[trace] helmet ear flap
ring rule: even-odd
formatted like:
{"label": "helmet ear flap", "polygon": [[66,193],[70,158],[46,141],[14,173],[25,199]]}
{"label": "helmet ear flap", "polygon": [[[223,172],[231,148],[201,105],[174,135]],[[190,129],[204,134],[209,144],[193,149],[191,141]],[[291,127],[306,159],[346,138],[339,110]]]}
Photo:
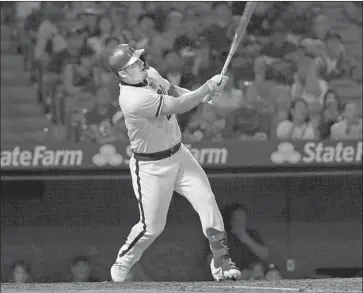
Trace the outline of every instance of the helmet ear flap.
{"label": "helmet ear flap", "polygon": [[139,58],[144,64],[145,68],[148,69],[149,69],[149,66],[147,61],[146,60],[145,56],[143,55],[142,54]]}

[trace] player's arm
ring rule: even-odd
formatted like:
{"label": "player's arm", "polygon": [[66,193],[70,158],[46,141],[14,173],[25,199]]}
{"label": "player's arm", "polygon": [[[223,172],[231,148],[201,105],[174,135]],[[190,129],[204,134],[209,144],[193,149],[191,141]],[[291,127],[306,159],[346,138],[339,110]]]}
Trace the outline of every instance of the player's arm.
{"label": "player's arm", "polygon": [[211,79],[207,81],[207,82],[197,89],[183,94],[177,98],[168,95],[164,96],[161,96],[161,106],[160,113],[165,115],[174,114],[181,114],[189,111],[195,107],[201,102],[205,99],[205,97],[217,91],[221,91],[227,81],[227,77],[223,77],[223,83],[219,86],[218,84],[221,79],[221,75],[216,75]]}
{"label": "player's arm", "polygon": [[190,92],[192,92],[190,90],[171,84],[167,79],[163,78],[155,68],[151,67],[150,66],[149,73],[150,71],[149,75],[151,75],[156,79],[160,81],[161,81],[162,84],[166,85],[166,88],[168,88],[167,93],[170,96],[177,98],[181,96]]}
{"label": "player's arm", "polygon": [[177,98],[169,95],[157,94],[150,94],[146,96],[136,96],[123,105],[123,113],[125,109],[126,115],[130,114],[132,116],[146,118],[156,118],[162,115],[181,114],[189,111],[195,107],[207,96],[216,92],[222,91],[223,88],[227,80],[227,77],[223,77],[222,82],[220,83],[222,76],[220,75],[216,75],[199,88],[194,91],[191,91]]}
{"label": "player's arm", "polygon": [[172,96],[176,98],[181,96],[190,92],[190,90],[177,86],[171,84],[168,91],[168,95]]}
{"label": "player's arm", "polygon": [[[183,95],[191,92],[190,90],[180,87],[176,86],[171,84],[168,91],[168,95],[172,96],[176,98],[177,98]],[[208,96],[204,97],[204,99],[200,102],[204,103],[208,103],[211,97],[209,94]]]}

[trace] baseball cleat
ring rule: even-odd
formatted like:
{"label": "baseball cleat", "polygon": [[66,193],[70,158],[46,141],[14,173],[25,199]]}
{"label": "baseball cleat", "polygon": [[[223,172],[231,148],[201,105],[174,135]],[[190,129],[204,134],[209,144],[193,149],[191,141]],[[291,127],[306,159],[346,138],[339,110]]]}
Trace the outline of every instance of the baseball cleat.
{"label": "baseball cleat", "polygon": [[111,275],[112,281],[118,283],[128,281],[128,278],[127,278],[130,271],[130,269],[119,263],[115,262],[112,266],[110,271]]}
{"label": "baseball cleat", "polygon": [[240,279],[241,275],[241,272],[231,260],[230,258],[226,258],[222,261],[220,266],[219,267],[215,267],[214,258],[213,258],[210,265],[212,274],[214,279],[217,281],[228,280],[236,280]]}

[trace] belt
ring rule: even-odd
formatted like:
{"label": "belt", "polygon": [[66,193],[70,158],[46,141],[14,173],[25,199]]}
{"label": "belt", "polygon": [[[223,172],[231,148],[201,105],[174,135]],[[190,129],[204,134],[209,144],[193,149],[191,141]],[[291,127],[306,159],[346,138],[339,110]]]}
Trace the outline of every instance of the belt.
{"label": "belt", "polygon": [[181,146],[181,142],[180,142],[171,148],[159,152],[151,153],[134,153],[134,158],[141,161],[155,161],[164,159],[170,157],[176,153],[177,152],[178,152]]}

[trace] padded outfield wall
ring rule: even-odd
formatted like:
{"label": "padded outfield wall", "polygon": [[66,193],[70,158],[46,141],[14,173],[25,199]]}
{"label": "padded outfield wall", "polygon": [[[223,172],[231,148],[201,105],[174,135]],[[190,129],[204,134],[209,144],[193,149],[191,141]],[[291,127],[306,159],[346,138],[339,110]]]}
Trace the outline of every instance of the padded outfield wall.
{"label": "padded outfield wall", "polygon": [[[259,231],[270,249],[271,261],[277,264],[287,277],[302,277],[313,276],[317,268],[339,268],[362,267],[362,179],[361,170],[345,168],[337,170],[281,173],[273,172],[249,174],[243,172],[227,174],[221,169],[211,175],[211,183],[219,204],[222,207],[229,203],[238,202],[246,204],[249,208],[249,217],[251,226]],[[16,181],[2,181],[1,192],[1,222],[2,226],[1,249],[1,279],[5,281],[12,262],[20,258],[31,263],[37,281],[58,281],[68,279],[69,262],[77,254],[90,256],[94,265],[96,277],[102,280],[109,280],[109,268],[131,227],[138,219],[137,203],[131,186],[131,182],[126,173],[118,179],[115,174],[109,179],[96,180],[84,178],[75,180],[68,176],[37,181],[20,181],[18,176]],[[165,231],[147,251],[141,261],[146,273],[155,280],[204,280],[210,278],[203,258],[205,243],[198,217],[189,203],[177,193],[172,202]],[[294,259],[295,269],[289,272],[286,265],[288,259]]]}

